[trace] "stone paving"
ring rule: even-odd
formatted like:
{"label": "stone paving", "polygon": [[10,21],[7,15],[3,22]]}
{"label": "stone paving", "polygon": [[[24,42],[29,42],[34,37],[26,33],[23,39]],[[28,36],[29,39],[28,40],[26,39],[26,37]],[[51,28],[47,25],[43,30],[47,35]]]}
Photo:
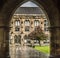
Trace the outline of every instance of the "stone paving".
{"label": "stone paving", "polygon": [[[45,54],[35,50],[33,48],[27,47],[21,47],[23,48],[18,48],[16,52],[15,53],[13,58],[49,58],[48,55]],[[12,56],[13,56],[13,55],[12,54]],[[11,58],[12,58],[12,57],[11,56]]]}

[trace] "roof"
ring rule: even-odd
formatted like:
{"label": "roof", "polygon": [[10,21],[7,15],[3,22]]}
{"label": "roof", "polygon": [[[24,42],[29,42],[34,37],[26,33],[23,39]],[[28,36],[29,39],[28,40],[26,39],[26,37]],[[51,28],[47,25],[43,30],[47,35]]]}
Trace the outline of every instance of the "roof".
{"label": "roof", "polygon": [[38,7],[19,7],[15,12],[15,14],[43,14],[42,10]]}
{"label": "roof", "polygon": [[35,3],[31,1],[28,1],[24,3],[19,7],[37,7],[39,6],[35,4]]}

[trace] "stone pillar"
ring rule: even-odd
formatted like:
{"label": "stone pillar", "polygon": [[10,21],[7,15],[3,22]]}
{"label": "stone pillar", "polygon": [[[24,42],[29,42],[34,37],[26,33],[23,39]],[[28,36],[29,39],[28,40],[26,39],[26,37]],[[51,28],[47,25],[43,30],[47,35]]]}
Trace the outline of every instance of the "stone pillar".
{"label": "stone pillar", "polygon": [[9,34],[8,30],[10,30],[5,26],[0,26],[0,58],[8,58],[9,56],[9,35],[8,32]]}
{"label": "stone pillar", "polygon": [[54,27],[50,27],[51,36],[50,43],[51,41],[50,46],[50,58],[60,58],[60,27],[58,26],[59,27],[55,26]]}

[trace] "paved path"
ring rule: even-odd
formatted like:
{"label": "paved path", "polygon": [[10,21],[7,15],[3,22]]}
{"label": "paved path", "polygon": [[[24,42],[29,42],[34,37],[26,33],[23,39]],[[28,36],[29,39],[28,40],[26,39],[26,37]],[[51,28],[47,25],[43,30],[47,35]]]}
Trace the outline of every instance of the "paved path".
{"label": "paved path", "polygon": [[21,47],[23,48],[18,48],[14,56],[16,56],[13,58],[49,58],[48,55],[45,54],[37,51],[32,48],[28,47]]}

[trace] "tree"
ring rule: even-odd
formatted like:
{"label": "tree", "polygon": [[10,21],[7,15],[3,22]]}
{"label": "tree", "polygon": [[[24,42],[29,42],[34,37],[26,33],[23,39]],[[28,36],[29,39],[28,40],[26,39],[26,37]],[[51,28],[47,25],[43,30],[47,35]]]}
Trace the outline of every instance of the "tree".
{"label": "tree", "polygon": [[40,45],[41,45],[40,42],[42,40],[46,40],[48,36],[44,33],[40,26],[37,26],[34,31],[31,32],[28,36],[31,40],[35,40],[34,39],[38,40]]}

